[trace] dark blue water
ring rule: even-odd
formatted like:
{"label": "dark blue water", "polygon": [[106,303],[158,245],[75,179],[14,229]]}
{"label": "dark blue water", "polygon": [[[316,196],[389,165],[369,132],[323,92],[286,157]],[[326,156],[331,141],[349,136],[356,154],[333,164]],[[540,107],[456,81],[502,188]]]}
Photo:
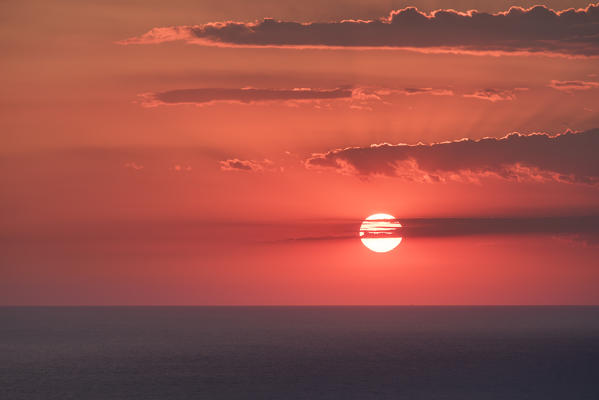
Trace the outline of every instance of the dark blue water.
{"label": "dark blue water", "polygon": [[136,308],[0,308],[0,399],[15,399],[350,399],[599,399],[599,307],[142,307]]}

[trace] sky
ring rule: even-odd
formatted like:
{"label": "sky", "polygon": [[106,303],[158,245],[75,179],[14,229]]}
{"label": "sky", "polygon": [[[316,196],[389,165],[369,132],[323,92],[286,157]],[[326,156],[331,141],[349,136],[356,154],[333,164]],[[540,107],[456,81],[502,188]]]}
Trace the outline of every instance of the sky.
{"label": "sky", "polygon": [[[1,2],[0,151],[0,305],[310,305],[599,304],[599,157],[599,5],[583,1],[471,1],[465,0],[281,1],[181,0],[169,1],[7,1]],[[375,213],[390,213],[402,224],[403,240],[392,252],[375,254],[361,244],[358,233],[363,219]]]}

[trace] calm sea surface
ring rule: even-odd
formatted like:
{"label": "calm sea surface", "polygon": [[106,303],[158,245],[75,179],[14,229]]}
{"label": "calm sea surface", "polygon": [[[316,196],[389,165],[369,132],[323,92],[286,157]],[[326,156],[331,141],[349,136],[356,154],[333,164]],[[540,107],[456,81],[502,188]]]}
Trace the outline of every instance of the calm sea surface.
{"label": "calm sea surface", "polygon": [[599,307],[88,307],[59,307],[55,308],[0,308],[0,399],[145,399],[503,399],[599,399]]}

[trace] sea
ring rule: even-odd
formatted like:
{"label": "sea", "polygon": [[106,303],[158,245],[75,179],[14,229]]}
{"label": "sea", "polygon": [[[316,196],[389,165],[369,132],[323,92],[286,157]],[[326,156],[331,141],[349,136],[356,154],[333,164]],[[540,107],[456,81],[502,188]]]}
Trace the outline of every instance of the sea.
{"label": "sea", "polygon": [[448,306],[237,307],[0,307],[0,400],[38,399],[110,400],[121,399],[160,400],[183,399],[493,399],[507,400],[526,399],[599,400],[599,307],[557,306],[479,306]]}

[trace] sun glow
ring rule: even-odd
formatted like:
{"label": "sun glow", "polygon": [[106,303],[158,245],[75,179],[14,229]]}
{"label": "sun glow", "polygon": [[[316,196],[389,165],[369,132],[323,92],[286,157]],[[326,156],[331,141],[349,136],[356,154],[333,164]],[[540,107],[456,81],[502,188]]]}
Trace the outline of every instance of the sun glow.
{"label": "sun glow", "polygon": [[359,235],[363,244],[369,249],[375,252],[382,253],[391,251],[401,243],[402,239],[398,234],[398,230],[402,225],[393,216],[388,214],[378,213],[368,217],[361,223]]}

